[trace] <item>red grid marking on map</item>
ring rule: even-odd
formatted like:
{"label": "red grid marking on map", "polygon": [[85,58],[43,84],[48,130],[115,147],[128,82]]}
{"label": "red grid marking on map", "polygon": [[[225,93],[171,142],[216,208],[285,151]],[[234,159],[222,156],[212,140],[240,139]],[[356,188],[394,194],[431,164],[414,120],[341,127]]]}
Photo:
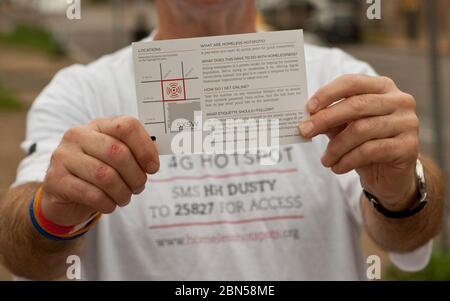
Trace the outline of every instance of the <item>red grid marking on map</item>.
{"label": "red grid marking on map", "polygon": [[[161,84],[162,100],[164,102],[184,101],[187,99],[186,96],[185,81],[182,77],[182,79],[171,79],[161,80]],[[164,85],[164,83],[169,82],[178,82],[176,81],[181,81],[182,83],[183,93],[183,97],[178,99],[166,99],[165,95],[166,93]]]}

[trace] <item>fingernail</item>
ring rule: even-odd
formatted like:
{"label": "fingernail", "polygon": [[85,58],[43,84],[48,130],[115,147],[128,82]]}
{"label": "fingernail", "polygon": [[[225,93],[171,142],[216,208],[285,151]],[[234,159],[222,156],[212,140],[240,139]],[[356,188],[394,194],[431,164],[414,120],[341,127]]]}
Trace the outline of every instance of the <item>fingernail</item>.
{"label": "fingernail", "polygon": [[310,121],[305,121],[307,122],[303,122],[300,126],[300,130],[303,136],[308,137],[309,135],[310,137],[313,132],[314,126],[312,122]]}
{"label": "fingernail", "polygon": [[145,184],[144,186],[132,193],[135,195],[138,195],[142,193],[145,189]]}
{"label": "fingernail", "polygon": [[309,112],[312,113],[316,112],[316,111],[319,107],[319,101],[315,98],[313,98],[308,102],[307,107]]}
{"label": "fingernail", "polygon": [[330,167],[329,165],[329,161],[327,156],[328,155],[324,154],[321,159],[322,165],[326,167]]}
{"label": "fingernail", "polygon": [[130,198],[129,200],[128,200],[124,203],[119,204],[119,208],[120,206],[121,208],[125,207],[130,204],[131,200]]}
{"label": "fingernail", "polygon": [[151,161],[147,167],[147,172],[151,174],[152,174],[156,173],[159,169],[159,164],[152,161]]}
{"label": "fingernail", "polygon": [[331,170],[336,174],[342,174],[343,172],[338,165],[335,165],[331,167]]}

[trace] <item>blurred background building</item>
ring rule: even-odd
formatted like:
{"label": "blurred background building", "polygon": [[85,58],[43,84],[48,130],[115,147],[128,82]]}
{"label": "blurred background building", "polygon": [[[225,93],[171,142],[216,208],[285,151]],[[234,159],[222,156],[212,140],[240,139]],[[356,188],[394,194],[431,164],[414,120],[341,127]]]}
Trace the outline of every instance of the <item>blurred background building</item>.
{"label": "blurred background building", "polygon": [[[435,0],[436,8],[429,14],[430,0],[382,0],[381,20],[369,20],[366,13],[368,6],[365,0],[258,0],[260,15],[258,22],[263,29],[274,30],[304,28],[307,42],[325,46],[340,47],[356,57],[370,63],[379,73],[393,78],[402,89],[414,95],[418,103],[417,109],[421,120],[422,152],[440,157],[450,153],[450,127],[450,14],[450,0]],[[0,198],[14,180],[17,165],[23,156],[19,146],[24,136],[26,112],[37,95],[59,69],[74,63],[88,63],[105,54],[112,52],[146,36],[155,28],[157,22],[152,0],[81,0],[81,20],[69,20],[66,16],[68,5],[67,0],[0,0],[0,142]],[[406,276],[389,267],[387,256],[383,257],[389,277],[397,279],[406,277],[428,279],[450,279],[450,257],[448,252],[436,251],[432,263],[425,272]],[[436,52],[438,56],[435,73],[438,77],[431,74],[431,52],[430,25],[436,22]],[[364,235],[363,240],[367,253],[384,254]],[[437,140],[435,119],[440,116],[444,122],[439,125],[443,141]],[[439,162],[444,170],[449,170],[450,159],[448,156]],[[9,279],[9,275],[0,266],[0,279]],[[442,83],[441,90],[436,94],[437,83],[440,76]],[[439,99],[442,104],[434,105],[434,99]]]}

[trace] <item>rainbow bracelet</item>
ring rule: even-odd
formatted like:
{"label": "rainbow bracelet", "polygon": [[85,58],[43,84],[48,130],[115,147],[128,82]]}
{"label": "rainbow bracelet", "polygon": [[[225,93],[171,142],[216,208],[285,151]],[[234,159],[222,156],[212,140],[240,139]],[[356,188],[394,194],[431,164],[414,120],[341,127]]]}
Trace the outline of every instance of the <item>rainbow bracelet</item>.
{"label": "rainbow bracelet", "polygon": [[54,223],[46,219],[41,210],[40,206],[39,206],[42,194],[42,187],[40,187],[30,203],[29,210],[31,221],[36,230],[43,236],[51,240],[64,241],[77,239],[88,232],[99,220],[102,214],[98,212],[94,214],[85,222],[77,226],[61,226]]}

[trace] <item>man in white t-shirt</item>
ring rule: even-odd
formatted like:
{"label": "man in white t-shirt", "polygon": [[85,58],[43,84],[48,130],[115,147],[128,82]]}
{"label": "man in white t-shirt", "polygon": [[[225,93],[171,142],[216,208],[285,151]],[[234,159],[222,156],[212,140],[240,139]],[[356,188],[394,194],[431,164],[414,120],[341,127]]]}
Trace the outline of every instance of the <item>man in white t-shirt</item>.
{"label": "man in white t-shirt", "polygon": [[[138,121],[131,48],[126,48],[85,66],[75,65],[59,72],[36,100],[29,113],[26,137],[23,147],[28,154],[18,168],[17,180],[0,205],[0,251],[5,265],[17,276],[32,279],[52,279],[66,275],[68,255],[80,255],[82,279],[109,280],[343,280],[366,279],[366,261],[361,255],[360,232],[363,224],[373,240],[390,253],[393,263],[406,270],[419,270],[427,264],[431,250],[431,240],[439,231],[443,205],[442,181],[436,166],[421,156],[425,177],[421,176],[418,135],[419,125],[413,97],[400,91],[391,79],[377,76],[369,66],[336,49],[321,48],[307,45],[306,50],[310,120],[299,125],[300,135],[314,139],[312,143],[281,147],[279,164],[268,166],[260,165],[261,155],[218,155],[158,156],[155,144]],[[256,6],[254,0],[155,0],[160,23],[153,40],[255,32]],[[99,212],[103,214],[96,226],[79,238],[63,240],[50,236],[42,229],[64,234],[64,230],[91,220]],[[35,223],[34,210],[38,210],[39,225]]]}

